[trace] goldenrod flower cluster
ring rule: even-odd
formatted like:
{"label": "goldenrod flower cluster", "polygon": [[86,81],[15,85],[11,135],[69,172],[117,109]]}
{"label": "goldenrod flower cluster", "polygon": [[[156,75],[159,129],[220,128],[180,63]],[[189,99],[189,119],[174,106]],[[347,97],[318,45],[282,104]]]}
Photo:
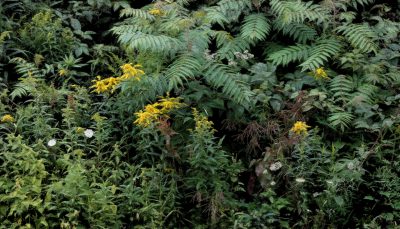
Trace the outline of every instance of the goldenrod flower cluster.
{"label": "goldenrod flower cluster", "polygon": [[15,122],[15,121],[14,117],[9,114],[5,114],[7,115],[2,116],[1,121],[3,123],[10,123]]}
{"label": "goldenrod flower cluster", "polygon": [[123,75],[119,77],[111,77],[103,79],[101,79],[101,76],[97,76],[95,80],[91,81],[95,84],[90,87],[94,88],[94,92],[98,93],[98,94],[106,92],[114,92],[118,84],[120,84],[122,81],[127,80],[133,78],[137,78],[135,79],[140,80],[140,78],[144,73],[144,71],[140,69],[141,65],[136,65],[132,66],[132,64],[128,63],[130,64],[124,64],[121,68],[123,72]]}
{"label": "goldenrod flower cluster", "polygon": [[106,117],[102,116],[101,116],[98,112],[94,114],[91,118],[93,120],[97,123],[100,123],[107,119]]}
{"label": "goldenrod flower cluster", "polygon": [[60,69],[58,72],[59,76],[65,76],[70,72],[68,70],[64,69]]}
{"label": "goldenrod flower cluster", "polygon": [[180,102],[181,98],[171,98],[167,96],[168,97],[161,97],[158,102],[151,104],[146,105],[144,109],[134,114],[138,117],[137,118],[133,123],[139,126],[146,127],[150,125],[150,124],[159,120],[162,118],[168,118],[167,114],[173,110],[181,107],[185,105],[185,104]]}
{"label": "goldenrod flower cluster", "polygon": [[291,131],[296,134],[299,135],[303,134],[307,134],[307,129],[311,127],[309,126],[304,122],[302,121],[297,121],[293,126],[290,131]]}
{"label": "goldenrod flower cluster", "polygon": [[154,8],[152,9],[151,9],[147,12],[150,14],[156,16],[162,16],[164,14],[160,9]]}
{"label": "goldenrod flower cluster", "polygon": [[399,124],[396,128],[395,132],[398,134],[400,134],[400,126]]}
{"label": "goldenrod flower cluster", "polygon": [[314,78],[319,79],[329,79],[327,72],[325,71],[323,67],[320,67],[316,69],[313,73]]}
{"label": "goldenrod flower cluster", "polygon": [[93,79],[94,85],[90,87],[95,89],[93,91],[99,94],[102,93],[107,92],[109,91],[114,92],[115,89],[119,82],[116,77],[111,77],[103,79],[101,79],[101,76],[97,76],[95,81]]}
{"label": "goldenrod flower cluster", "polygon": [[140,69],[143,66],[138,64],[133,66],[130,64],[124,64],[121,68],[123,72],[123,75],[119,77],[118,76],[119,80],[126,80],[131,78],[136,77],[137,80],[140,80],[140,76],[144,75],[145,73],[144,71]]}
{"label": "goldenrod flower cluster", "polygon": [[77,127],[76,130],[77,133],[80,134],[84,133],[85,129],[81,127]]}
{"label": "goldenrod flower cluster", "polygon": [[210,132],[212,133],[216,131],[213,127],[213,122],[208,120],[208,119],[206,116],[199,113],[196,108],[195,109],[194,107],[192,112],[194,117],[195,123],[195,131],[199,133],[206,132]]}

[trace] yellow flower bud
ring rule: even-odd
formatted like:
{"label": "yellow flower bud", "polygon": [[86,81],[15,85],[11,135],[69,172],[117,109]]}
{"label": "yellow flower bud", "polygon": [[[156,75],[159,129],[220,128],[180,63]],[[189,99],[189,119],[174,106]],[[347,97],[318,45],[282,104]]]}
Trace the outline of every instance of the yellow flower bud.
{"label": "yellow flower bud", "polygon": [[4,115],[1,119],[1,122],[4,123],[10,123],[15,122],[15,121],[14,117],[9,114]]}

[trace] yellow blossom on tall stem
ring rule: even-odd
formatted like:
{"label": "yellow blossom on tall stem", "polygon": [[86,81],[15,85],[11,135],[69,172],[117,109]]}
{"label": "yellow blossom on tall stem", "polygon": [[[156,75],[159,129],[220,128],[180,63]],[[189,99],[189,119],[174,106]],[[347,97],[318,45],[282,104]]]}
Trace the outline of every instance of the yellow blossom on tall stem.
{"label": "yellow blossom on tall stem", "polygon": [[316,69],[313,73],[314,78],[319,79],[329,79],[327,72],[325,71],[323,67],[320,67]]}
{"label": "yellow blossom on tall stem", "polygon": [[65,76],[70,72],[68,70],[64,69],[60,69],[58,72],[59,76]]}
{"label": "yellow blossom on tall stem", "polygon": [[98,112],[94,114],[91,118],[93,120],[97,123],[100,123],[107,119],[106,117],[102,116],[101,116]]}
{"label": "yellow blossom on tall stem", "polygon": [[168,113],[175,109],[182,107],[185,104],[180,102],[181,98],[171,98],[168,96],[166,97],[161,97],[158,102],[151,104],[146,105],[144,109],[139,111],[135,113],[136,117],[137,117],[133,124],[135,124],[139,126],[146,127],[150,125],[150,124],[158,121],[162,119],[167,119],[169,118]]}
{"label": "yellow blossom on tall stem", "polygon": [[307,134],[307,129],[311,127],[312,126],[308,126],[305,122],[301,121],[297,121],[290,130],[291,131],[296,134],[299,135],[303,134]]}
{"label": "yellow blossom on tall stem", "polygon": [[112,77],[108,77],[110,78],[105,79],[109,90],[111,90],[111,92],[114,92],[115,89],[118,84],[119,84],[120,80],[118,78]]}
{"label": "yellow blossom on tall stem", "polygon": [[15,121],[14,117],[9,114],[5,114],[7,115],[2,116],[1,121],[3,123],[10,123],[15,122]]}
{"label": "yellow blossom on tall stem", "polygon": [[163,14],[163,13],[160,9],[154,8],[152,10],[151,8],[148,12],[148,13],[153,15],[156,16],[162,16]]}
{"label": "yellow blossom on tall stem", "polygon": [[85,129],[81,127],[78,127],[77,126],[76,131],[78,134],[82,134],[85,130]]}
{"label": "yellow blossom on tall stem", "polygon": [[159,100],[159,105],[162,107],[161,112],[163,113],[167,113],[172,110],[178,108],[182,107],[184,104],[180,102],[181,98],[171,98],[168,96],[166,97],[161,97]]}
{"label": "yellow blossom on tall stem", "polygon": [[158,115],[150,112],[141,110],[141,111],[135,113],[135,114],[137,117],[137,118],[134,122],[134,124],[139,126],[146,127],[150,125],[153,121],[157,119]]}
{"label": "yellow blossom on tall stem", "polygon": [[119,84],[123,81],[135,77],[135,79],[140,80],[140,77],[145,74],[143,70],[139,69],[139,68],[143,67],[140,65],[133,65],[129,63],[130,64],[124,64],[121,68],[124,74],[118,77],[111,77],[103,79],[101,79],[101,76],[97,76],[95,80],[91,81],[95,84],[90,87],[95,89],[92,91],[95,92],[99,94],[102,93],[109,92],[113,93]]}
{"label": "yellow blossom on tall stem", "polygon": [[159,106],[159,103],[153,103],[155,104],[150,104],[145,106],[145,111],[153,114],[160,114],[162,113],[160,109],[156,108]]}
{"label": "yellow blossom on tall stem", "polygon": [[217,131],[213,128],[214,123],[211,121],[209,121],[207,117],[199,113],[196,108],[193,108],[192,111],[194,117],[195,123],[195,131],[198,133],[204,133],[208,132],[209,133],[213,133]]}
{"label": "yellow blossom on tall stem", "polygon": [[138,68],[143,67],[140,65],[134,65],[133,67],[131,63],[129,63],[121,66],[122,72],[123,70],[123,75],[119,78],[122,80],[126,80],[131,78],[136,77],[137,80],[140,80],[140,76],[144,74],[144,71]]}
{"label": "yellow blossom on tall stem", "polygon": [[107,90],[107,85],[106,85],[104,80],[102,80],[100,76],[97,76],[95,80],[93,80],[91,81],[95,84],[90,87],[90,88],[94,88],[94,90],[93,91],[99,94],[100,93],[106,92]]}
{"label": "yellow blossom on tall stem", "polygon": [[156,103],[153,103],[155,104],[150,104],[145,106],[144,110],[142,110],[134,114],[138,117],[137,118],[134,122],[134,124],[144,127],[145,127],[149,126],[152,122],[156,121],[162,113],[161,114],[161,110],[156,107],[160,104]]}
{"label": "yellow blossom on tall stem", "polygon": [[95,89],[93,91],[99,94],[102,93],[110,91],[113,92],[118,84],[120,80],[118,78],[112,77],[107,78],[103,79],[102,80],[100,76],[98,76],[97,75],[96,80],[92,80],[93,83],[94,81],[94,85],[90,87]]}

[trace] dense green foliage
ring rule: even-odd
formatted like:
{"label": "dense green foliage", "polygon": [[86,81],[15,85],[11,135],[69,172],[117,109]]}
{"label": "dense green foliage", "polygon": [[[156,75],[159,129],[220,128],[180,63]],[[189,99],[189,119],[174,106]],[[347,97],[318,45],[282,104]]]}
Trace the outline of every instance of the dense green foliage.
{"label": "dense green foliage", "polygon": [[36,0],[3,0],[0,6],[0,228],[365,228],[396,228],[400,223],[400,71],[400,1],[378,0],[201,0],[116,1],[112,0],[58,1]]}

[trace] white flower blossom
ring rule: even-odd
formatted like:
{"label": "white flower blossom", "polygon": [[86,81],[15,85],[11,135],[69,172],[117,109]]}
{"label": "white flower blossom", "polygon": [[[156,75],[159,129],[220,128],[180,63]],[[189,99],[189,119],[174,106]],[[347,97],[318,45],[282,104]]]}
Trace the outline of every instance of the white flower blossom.
{"label": "white flower blossom", "polygon": [[327,183],[331,185],[333,185],[334,184],[332,180],[326,180]]}
{"label": "white flower blossom", "polygon": [[279,162],[276,162],[270,165],[269,169],[272,171],[276,171],[280,169],[282,167],[282,163],[278,161]]}
{"label": "white flower blossom", "polygon": [[314,198],[319,196],[320,195],[322,194],[318,192],[314,192],[316,193],[313,193],[313,196]]}
{"label": "white flower blossom", "polygon": [[275,181],[271,181],[270,184],[271,186],[275,186],[276,184],[276,182]]}
{"label": "white flower blossom", "polygon": [[92,138],[94,134],[94,131],[90,129],[86,129],[84,132],[84,135],[88,138]]}
{"label": "white flower blossom", "polygon": [[246,50],[243,53],[239,52],[234,52],[235,57],[238,59],[246,60],[254,58],[254,55],[248,52],[250,51]]}
{"label": "white flower blossom", "polygon": [[233,60],[229,60],[228,65],[231,66],[236,66],[237,64],[238,63]]}
{"label": "white flower blossom", "polygon": [[236,58],[240,58],[241,57],[241,53],[239,52],[234,52],[234,56],[235,54]]}
{"label": "white flower blossom", "polygon": [[204,56],[206,59],[211,61],[211,60],[215,59],[215,58],[217,54],[216,53],[210,54],[210,50],[206,49],[204,53]]}
{"label": "white flower blossom", "polygon": [[353,162],[349,162],[347,165],[347,167],[349,170],[353,170],[355,167],[355,166]]}
{"label": "white flower blossom", "polygon": [[298,183],[304,183],[305,181],[305,179],[303,178],[297,178],[294,180]]}
{"label": "white flower blossom", "polygon": [[57,142],[56,141],[55,139],[52,139],[48,141],[47,145],[50,147],[51,147],[55,146]]}

